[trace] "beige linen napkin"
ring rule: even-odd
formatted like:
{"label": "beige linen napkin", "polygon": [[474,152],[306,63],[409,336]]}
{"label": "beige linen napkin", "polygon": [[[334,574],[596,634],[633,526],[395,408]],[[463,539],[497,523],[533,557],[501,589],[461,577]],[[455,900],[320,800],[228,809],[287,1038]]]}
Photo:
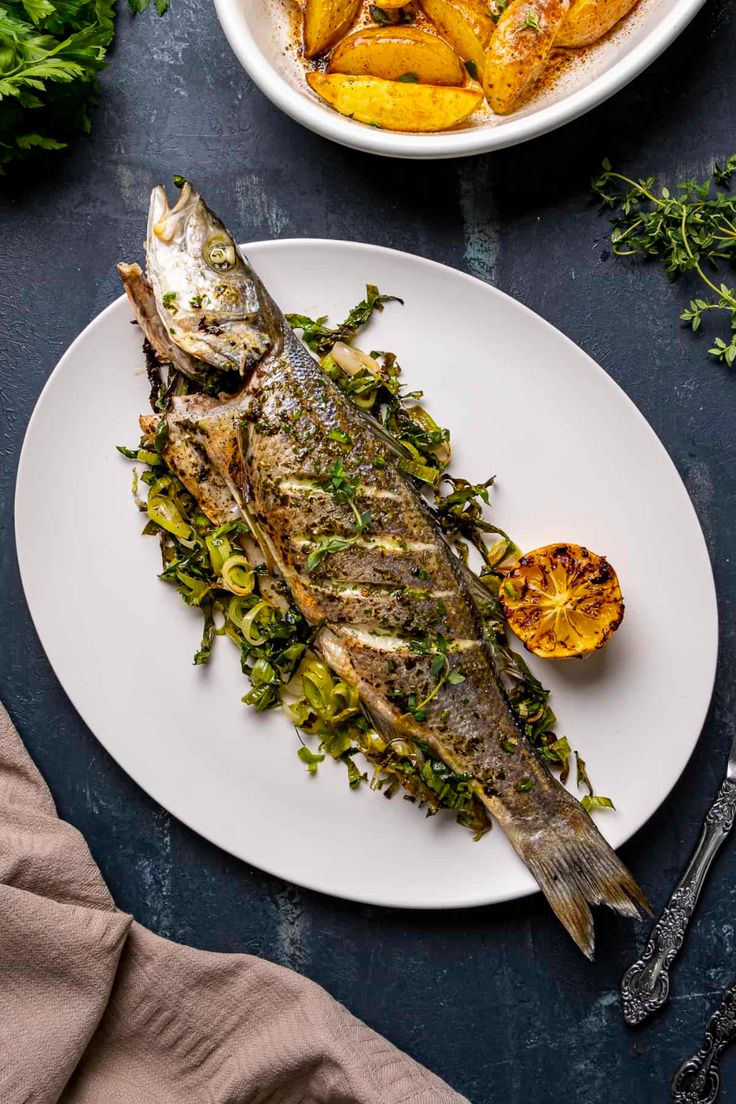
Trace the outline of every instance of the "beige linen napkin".
{"label": "beige linen napkin", "polygon": [[198,951],[157,937],[117,909],[80,833],[58,818],[50,793],[28,756],[6,712],[0,704],[0,1101],[4,1104],[314,1104],[465,1104],[465,1099],[367,1027],[310,980],[256,957]]}

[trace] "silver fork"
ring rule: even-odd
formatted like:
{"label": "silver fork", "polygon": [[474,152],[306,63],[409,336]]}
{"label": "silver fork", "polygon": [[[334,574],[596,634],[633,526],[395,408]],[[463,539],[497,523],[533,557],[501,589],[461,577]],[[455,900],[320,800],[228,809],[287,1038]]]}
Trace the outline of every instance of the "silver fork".
{"label": "silver fork", "polygon": [[736,814],[736,739],[734,739],[729,756],[726,776],[715,800],[707,813],[699,841],[687,867],[662,914],[653,927],[642,955],[624,974],[621,984],[623,1014],[626,1022],[632,1025],[640,1023],[665,1003],[669,993],[669,970],[682,944],[713,858],[732,828]]}
{"label": "silver fork", "polygon": [[720,1088],[719,1064],[721,1053],[736,1039],[736,977],[734,977],[708,1020],[703,1047],[683,1063],[673,1079],[671,1090],[675,1104],[715,1104]]}

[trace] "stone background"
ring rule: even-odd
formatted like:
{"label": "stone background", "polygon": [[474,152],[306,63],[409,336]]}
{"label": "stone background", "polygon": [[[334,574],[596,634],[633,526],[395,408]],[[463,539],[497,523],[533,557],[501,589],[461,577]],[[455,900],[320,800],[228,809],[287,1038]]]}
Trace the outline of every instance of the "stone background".
{"label": "stone background", "polygon": [[[721,614],[721,655],[714,702],[699,746],[671,798],[622,852],[659,908],[663,904],[699,831],[735,733],[736,581],[730,562],[736,515],[736,379],[707,356],[707,337],[694,338],[676,322],[688,288],[669,285],[657,267],[610,259],[604,220],[590,199],[589,180],[605,155],[636,176],[658,171],[673,180],[707,173],[710,163],[735,150],[736,29],[729,0],[712,0],[663,57],[614,99],[549,137],[486,157],[430,164],[379,160],[329,144],[284,117],[251,85],[230,52],[209,3],[175,0],[167,17],[118,15],[118,36],[91,137],[1,183],[0,340],[2,351],[0,561],[0,692],[65,816],[85,834],[120,906],[163,935],[213,950],[252,952],[312,976],[359,1016],[480,1104],[667,1101],[672,1071],[700,1041],[707,1013],[736,963],[736,853],[726,846],[704,895],[698,922],[676,971],[674,996],[663,1016],[640,1032],[628,1031],[618,1011],[617,980],[644,940],[645,930],[600,914],[596,965],[583,961],[540,897],[494,908],[421,914],[357,906],[296,889],[245,865],[204,842],[149,799],[110,759],[73,710],[39,647],[21,590],[14,549],[12,496],[22,435],[42,385],[70,341],[120,291],[114,262],[140,254],[143,214],[151,185],[180,171],[195,180],[241,240],[286,236],[319,236],[372,241],[415,252],[469,271],[519,298],[578,342],[624,387],[664,441],[695,502],[715,567]],[[736,1097],[736,1062],[725,1061],[726,1100]],[[687,578],[678,594],[687,633]]]}

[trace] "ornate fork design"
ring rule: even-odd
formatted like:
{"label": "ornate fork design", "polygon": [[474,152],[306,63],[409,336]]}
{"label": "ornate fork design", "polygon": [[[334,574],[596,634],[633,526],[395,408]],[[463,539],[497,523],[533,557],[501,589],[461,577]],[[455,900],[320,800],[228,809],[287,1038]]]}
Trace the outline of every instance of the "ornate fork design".
{"label": "ornate fork design", "polygon": [[701,1049],[683,1063],[672,1081],[672,1097],[676,1104],[714,1104],[719,1093],[720,1079],[718,1065],[721,1054],[736,1037],[736,977],[734,977],[707,1023],[704,1043]]}
{"label": "ornate fork design", "polygon": [[[640,1023],[665,1003],[669,993],[669,969],[683,943],[685,934],[714,856],[733,826],[736,815],[736,739],[729,755],[727,775],[713,804],[707,814],[697,847],[683,875],[664,910],[652,930],[643,954],[626,972],[620,984],[624,1018],[631,1026]],[[700,1101],[701,1097],[694,1097],[692,1101]]]}

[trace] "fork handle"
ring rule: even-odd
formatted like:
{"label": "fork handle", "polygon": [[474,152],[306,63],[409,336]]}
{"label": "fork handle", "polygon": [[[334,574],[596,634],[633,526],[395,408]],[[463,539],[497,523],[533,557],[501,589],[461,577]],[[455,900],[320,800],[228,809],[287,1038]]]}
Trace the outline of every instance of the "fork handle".
{"label": "fork handle", "polygon": [[683,943],[686,932],[714,856],[732,828],[736,814],[736,782],[726,779],[706,816],[701,835],[694,853],[681,879],[675,888],[667,905],[653,927],[642,955],[624,974],[621,984],[622,1003],[624,1018],[629,1025],[639,1024],[666,1002],[669,992],[669,969]]}
{"label": "fork handle", "polygon": [[736,1037],[736,977],[734,977],[707,1023],[704,1043],[700,1050],[684,1062],[673,1079],[671,1090],[675,1104],[714,1104],[718,1095],[720,1086],[719,1062],[721,1054]]}

